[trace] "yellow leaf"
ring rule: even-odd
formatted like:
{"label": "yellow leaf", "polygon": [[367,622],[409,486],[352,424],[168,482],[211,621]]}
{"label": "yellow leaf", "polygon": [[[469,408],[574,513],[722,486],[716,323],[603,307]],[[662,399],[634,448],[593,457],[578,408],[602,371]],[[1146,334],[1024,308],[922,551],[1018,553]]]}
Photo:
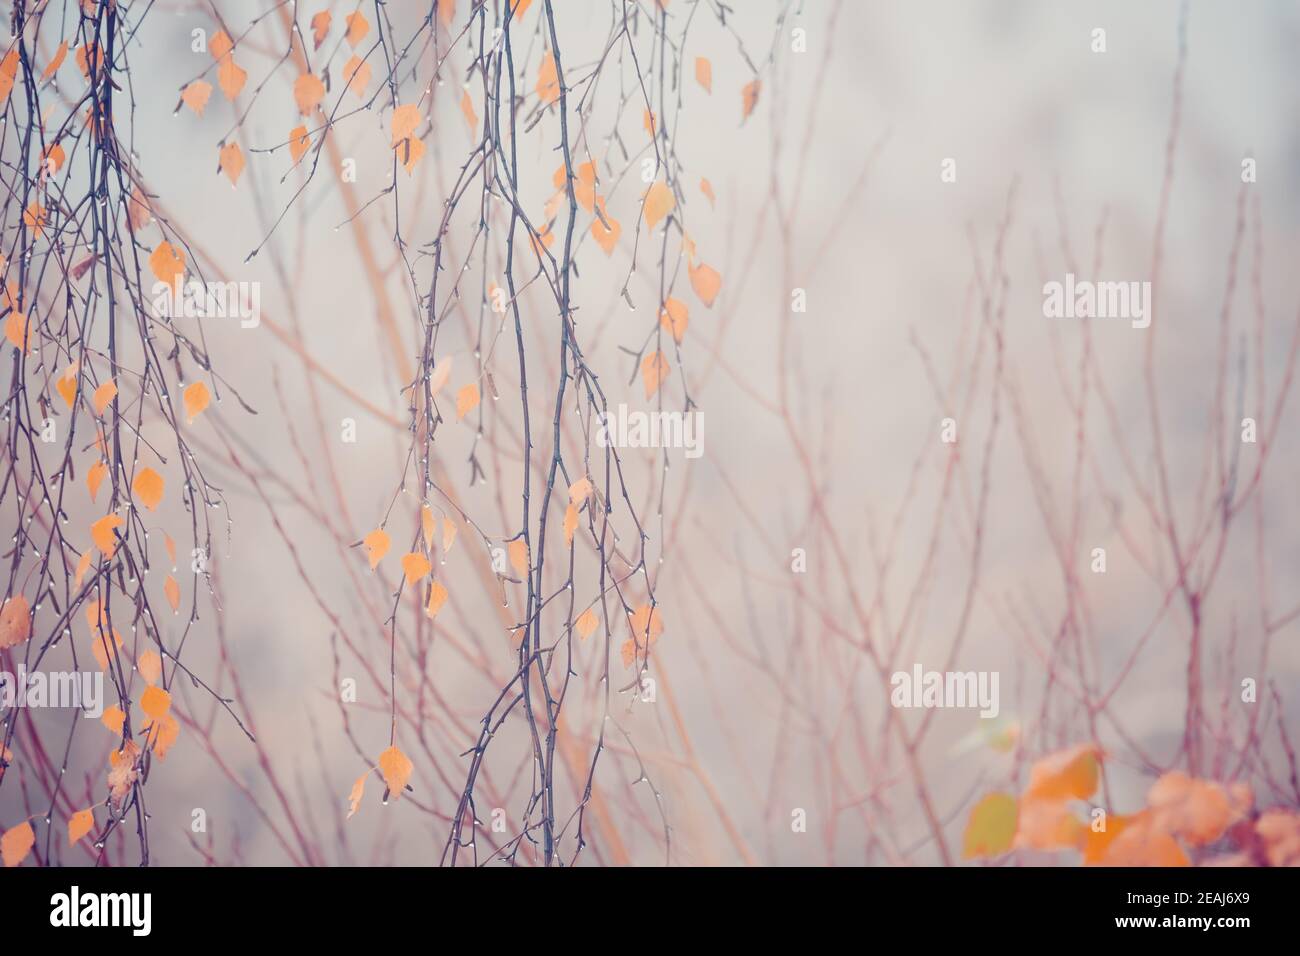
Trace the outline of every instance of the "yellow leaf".
{"label": "yellow leaf", "polygon": [[70,409],[75,401],[78,381],[78,363],[74,362],[56,382],[56,389],[64,399]]}
{"label": "yellow leaf", "polygon": [[118,706],[112,706],[105,709],[101,717],[101,721],[105,727],[111,731],[116,737],[121,738],[123,733],[126,715]]}
{"label": "yellow leaf", "polygon": [[180,600],[180,592],[178,584],[175,578],[170,574],[165,577],[164,590],[166,598],[174,613],[178,611]]}
{"label": "yellow leaf", "polygon": [[463,90],[460,106],[463,114],[469,127],[471,134],[477,131],[478,123],[478,118],[473,105],[468,89]]}
{"label": "yellow leaf", "polygon": [[757,103],[761,87],[760,81],[756,79],[750,83],[745,85],[742,91],[742,121],[748,118],[753,111]]}
{"label": "yellow leaf", "polygon": [[670,373],[669,363],[661,351],[657,351],[652,354],[646,356],[641,365],[641,369],[646,399],[652,397]]}
{"label": "yellow leaf", "polygon": [[692,288],[699,299],[703,302],[706,307],[711,307],[721,289],[722,277],[716,270],[709,266],[703,264],[697,267],[688,262],[688,271]]}
{"label": "yellow leaf", "polygon": [[95,522],[91,526],[90,531],[92,539],[95,545],[107,558],[111,558],[116,548],[116,539],[113,530],[123,525],[123,519],[115,514],[109,514]]}
{"label": "yellow leaf", "polygon": [[169,693],[157,685],[150,685],[143,693],[140,700],[140,706],[144,713],[155,721],[160,721],[167,715],[171,704],[171,698]]}
{"label": "yellow leaf", "polygon": [[366,781],[370,773],[369,770],[356,780],[351,790],[348,798],[349,802],[349,808],[348,817],[349,819],[358,811],[364,795],[364,790]]}
{"label": "yellow leaf", "polygon": [[147,744],[154,752],[159,759],[164,759],[171,747],[179,737],[180,727],[179,723],[171,713],[167,713],[161,718],[150,724],[147,737]]}
{"label": "yellow leaf", "polygon": [[310,149],[310,140],[305,126],[299,125],[289,133],[289,146],[291,157],[295,166]]}
{"label": "yellow leaf", "polygon": [[710,181],[706,178],[702,178],[700,184],[700,188],[702,192],[710,201],[711,205],[716,205],[716,197]]}
{"label": "yellow leaf", "polygon": [[224,30],[220,30],[213,35],[209,43],[209,53],[215,61],[220,61],[229,53],[233,50],[234,43]]}
{"label": "yellow leaf", "polygon": [[15,867],[21,864],[29,853],[35,842],[35,835],[30,823],[25,822],[6,830],[0,840],[0,857],[3,861],[5,867]]}
{"label": "yellow leaf", "polygon": [[413,174],[414,168],[422,158],[425,152],[425,145],[420,139],[412,138],[402,141],[396,148],[398,158],[409,175]]}
{"label": "yellow leaf", "polygon": [[210,393],[205,383],[199,381],[192,384],[184,389],[183,400],[186,411],[188,423],[192,423],[197,416],[207,408],[210,402]]}
{"label": "yellow leaf", "polygon": [[535,89],[542,102],[549,105],[557,101],[561,93],[559,79],[554,58],[551,52],[547,51],[544,55],[539,70]]}
{"label": "yellow leaf", "polygon": [[576,507],[571,503],[567,506],[564,521],[564,531],[567,544],[572,546],[575,532],[578,525],[578,512]]}
{"label": "yellow leaf", "polygon": [[530,564],[527,544],[523,538],[518,538],[508,543],[507,552],[510,564],[519,575],[526,578],[530,572]]}
{"label": "yellow leaf", "polygon": [[657,607],[653,608],[648,605],[640,605],[629,617],[629,622],[633,635],[638,647],[646,648],[655,642],[663,631],[662,619]]}
{"label": "yellow leaf", "polygon": [[657,224],[675,208],[676,202],[674,194],[664,182],[657,181],[648,188],[644,201],[643,210],[648,230],[652,230]]}
{"label": "yellow leaf", "polygon": [[15,83],[20,60],[19,52],[16,43],[0,62],[0,105],[4,104],[10,96]]}
{"label": "yellow leaf", "polygon": [[23,212],[23,222],[37,237],[41,236],[48,221],[48,214],[45,207],[36,202],[31,202]]}
{"label": "yellow leaf", "polygon": [[1051,754],[1035,763],[1031,769],[1029,785],[1024,794],[1026,800],[1033,799],[1064,800],[1073,799],[1088,799],[1097,789],[1100,750],[1094,745],[1084,744]]}
{"label": "yellow leaf", "polygon": [[707,92],[711,94],[711,64],[710,60],[704,57],[697,57],[695,61],[695,77],[700,86],[704,88]]}
{"label": "yellow leaf", "polygon": [[93,394],[92,401],[97,415],[102,416],[105,409],[117,395],[117,388],[113,379],[108,379],[99,386]]}
{"label": "yellow leaf", "polygon": [[187,106],[197,115],[201,116],[212,92],[212,84],[200,79],[187,85],[182,91],[181,100]]}
{"label": "yellow leaf", "polygon": [[[109,645],[109,639],[102,629],[96,634],[92,634],[91,649],[101,670],[109,670],[110,658],[115,652]],[[114,627],[111,637],[114,649],[120,650],[123,643],[120,635]]]}
{"label": "yellow leaf", "polygon": [[446,601],[448,596],[447,590],[441,583],[434,581],[431,585],[429,598],[427,603],[426,610],[428,617],[433,618],[437,615]]}
{"label": "yellow leaf", "polygon": [[92,559],[92,550],[88,548],[82,554],[80,558],[76,569],[74,586],[79,589],[86,573],[89,569]]}
{"label": "yellow leaf", "polygon": [[245,166],[245,161],[241,150],[238,144],[234,142],[230,142],[221,148],[219,154],[219,170],[224,172],[233,185],[236,184]]}
{"label": "yellow leaf", "polygon": [[422,530],[426,546],[431,548],[434,542],[434,534],[436,527],[436,520],[434,514],[428,505],[422,505],[421,510],[421,518]]}
{"label": "yellow leaf", "polygon": [[403,141],[411,138],[420,122],[420,115],[416,104],[400,105],[394,109],[391,121],[392,137],[391,144],[394,148]]}
{"label": "yellow leaf", "polygon": [[456,525],[448,518],[444,516],[441,523],[442,527],[442,548],[445,554],[449,552],[455,540],[457,531]]}
{"label": "yellow leaf", "polygon": [[5,324],[5,337],[14,347],[25,353],[30,350],[30,323],[26,315],[15,310],[10,312]]}
{"label": "yellow leaf", "polygon": [[480,403],[480,395],[477,383],[470,383],[461,388],[458,392],[456,398],[457,420],[461,420]]}
{"label": "yellow leaf", "polygon": [[370,64],[353,55],[344,65],[342,76],[345,83],[351,91],[359,97],[364,96],[369,83],[372,69]]}
{"label": "yellow leaf", "polygon": [[325,87],[321,80],[312,73],[302,73],[294,83],[294,97],[300,113],[305,116],[313,112],[320,104],[325,94]]}
{"label": "yellow leaf", "polygon": [[395,800],[400,797],[409,780],[413,770],[413,763],[395,746],[391,746],[379,756],[378,766],[388,789]]}
{"label": "yellow leaf", "polygon": [[347,28],[346,39],[350,46],[354,48],[359,44],[369,31],[370,26],[365,16],[360,11],[349,14],[346,18],[346,24]]}
{"label": "yellow leaf", "polygon": [[31,632],[31,612],[27,601],[22,594],[16,594],[5,601],[0,610],[0,649],[11,648],[28,640]]}
{"label": "yellow leaf", "polygon": [[683,341],[689,318],[689,311],[684,302],[669,296],[661,310],[660,317],[660,325],[671,333],[675,341],[679,344]]}
{"label": "yellow leaf", "polygon": [[370,567],[373,570],[383,558],[390,546],[390,537],[383,529],[376,529],[367,535],[363,540],[363,544],[367,548]]}
{"label": "yellow leaf", "polygon": [[413,552],[402,557],[401,564],[408,584],[415,584],[431,571],[431,563],[424,555]]}
{"label": "yellow leaf", "polygon": [[1077,848],[1081,848],[1086,839],[1087,827],[1069,808],[1066,802],[1049,799],[1026,799],[1020,804],[1016,838],[1016,846],[1045,851]]}
{"label": "yellow leaf", "polygon": [[61,145],[56,142],[48,145],[42,155],[43,160],[42,169],[42,174],[52,176],[56,174],[65,162],[66,155]]}
{"label": "yellow leaf", "polygon": [[[55,54],[43,72],[41,78],[43,82],[49,79],[53,76],[64,61],[68,50],[68,45],[67,41],[63,41],[57,49]],[[17,53],[16,49],[13,53]]]}
{"label": "yellow leaf", "polygon": [[1016,833],[1018,818],[1018,808],[1016,798],[1006,793],[993,793],[985,796],[972,810],[963,838],[963,857],[967,859],[998,856],[1010,850]]}
{"label": "yellow leaf", "polygon": [[132,487],[137,498],[151,511],[155,510],[162,498],[164,491],[164,479],[152,468],[145,467],[138,472]]}
{"label": "yellow leaf", "polygon": [[1148,817],[1144,816],[1139,820],[1135,820],[1115,836],[1099,861],[1101,865],[1113,867],[1186,867],[1190,865],[1190,861],[1181,847],[1173,837],[1152,825]]}
{"label": "yellow leaf", "polygon": [[248,73],[236,64],[232,55],[227,55],[218,59],[218,83],[227,99],[233,101],[245,85]]}
{"label": "yellow leaf", "polygon": [[1084,844],[1082,850],[1083,856],[1082,861],[1084,865],[1097,865],[1106,857],[1112,842],[1137,818],[1115,814],[1107,816],[1104,820],[1105,829],[1097,831],[1090,827],[1086,829]]}
{"label": "yellow leaf", "polygon": [[1180,771],[1172,771],[1159,778],[1148,793],[1148,803],[1151,809],[1153,822],[1159,829],[1181,838],[1192,846],[1203,846],[1214,842],[1220,838],[1237,815],[1225,789],[1216,782],[1192,778]]}
{"label": "yellow leaf", "polygon": [[107,476],[108,470],[106,463],[101,460],[96,462],[87,472],[87,487],[93,502],[96,499],[98,490],[104,478]]}
{"label": "yellow leaf", "polygon": [[68,821],[67,828],[69,846],[73,846],[91,832],[95,824],[94,816],[91,809],[85,809],[74,814]]}
{"label": "yellow leaf", "polygon": [[312,17],[310,23],[313,33],[314,49],[318,50],[324,41],[327,35],[331,24],[332,16],[329,11],[321,11]]}
{"label": "yellow leaf", "polygon": [[593,488],[589,479],[584,476],[571,484],[569,488],[569,498],[571,503],[575,505],[579,505],[589,498],[593,492]]}
{"label": "yellow leaf", "polygon": [[149,650],[142,653],[137,662],[137,668],[141,675],[148,684],[160,684],[162,673],[162,657],[155,651]]}
{"label": "yellow leaf", "polygon": [[601,215],[597,216],[593,221],[590,228],[590,232],[593,238],[607,255],[612,255],[621,234],[621,224],[606,212],[605,203],[603,197],[596,197],[595,204],[599,207]]}
{"label": "yellow leaf", "polygon": [[177,289],[185,270],[185,256],[183,252],[175,248],[168,241],[163,241],[152,253],[149,260],[150,267],[157,279],[172,289]]}
{"label": "yellow leaf", "polygon": [[598,625],[599,621],[594,609],[589,608],[581,615],[575,623],[575,627],[579,635],[580,640],[584,640],[594,632]]}

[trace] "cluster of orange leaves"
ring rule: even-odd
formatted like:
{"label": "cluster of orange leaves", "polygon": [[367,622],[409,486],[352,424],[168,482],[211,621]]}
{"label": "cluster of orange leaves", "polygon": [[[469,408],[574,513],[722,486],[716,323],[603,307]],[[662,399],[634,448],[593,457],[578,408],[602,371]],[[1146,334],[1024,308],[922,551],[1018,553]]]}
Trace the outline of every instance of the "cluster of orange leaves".
{"label": "cluster of orange leaves", "polygon": [[[95,828],[94,810],[100,806],[120,807],[142,772],[145,755],[151,753],[162,761],[179,737],[181,725],[171,711],[171,695],[162,686],[162,657],[150,649],[141,654],[135,666],[146,682],[138,703],[147,720],[138,732],[143,735],[143,747],[126,734],[126,712],[117,706],[106,707],[100,721],[118,739],[118,745],[109,755],[106,783],[110,794],[103,803],[78,811],[70,816],[66,825],[68,845],[74,846]],[[92,633],[91,650],[101,670],[108,670],[111,664],[110,655],[120,651],[123,645],[120,634],[108,625],[107,615],[96,600],[87,607],[87,623]],[[30,638],[30,611],[24,597],[17,595],[5,602],[0,614],[0,649],[15,646]],[[35,843],[35,835],[29,819],[7,828],[0,838],[0,859],[6,867],[18,866],[26,859]],[[12,758],[6,751],[5,762]]]}
{"label": "cluster of orange leaves", "polygon": [[1253,792],[1247,783],[1223,783],[1191,777],[1182,771],[1165,772],[1149,789],[1146,808],[1129,815],[1109,814],[1094,809],[1092,822],[1085,822],[1074,809],[1076,801],[1087,801],[1097,791],[1103,754],[1096,745],[1084,744],[1048,755],[1032,766],[1029,783],[1019,798],[1003,791],[986,795],[972,810],[963,837],[963,856],[968,859],[997,857],[1014,849],[1079,852],[1084,865],[1131,867],[1192,865],[1188,850],[1208,847],[1230,836],[1237,852],[1225,852],[1207,861],[1219,865],[1300,865],[1300,813],[1278,808],[1255,816]]}

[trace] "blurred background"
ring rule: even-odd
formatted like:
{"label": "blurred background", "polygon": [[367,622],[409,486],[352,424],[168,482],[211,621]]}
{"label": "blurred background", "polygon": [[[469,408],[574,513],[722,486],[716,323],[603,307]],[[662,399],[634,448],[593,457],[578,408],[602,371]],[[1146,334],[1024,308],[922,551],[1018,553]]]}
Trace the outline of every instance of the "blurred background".
{"label": "blurred background", "polygon": [[[627,624],[575,644],[556,791],[562,821],[580,806],[597,735],[605,734],[580,864],[894,865],[959,861],[965,818],[983,792],[1021,787],[1035,759],[1089,741],[1104,749],[1105,784],[1091,804],[1127,814],[1165,769],[1252,783],[1260,805],[1295,801],[1281,728],[1297,733],[1297,553],[1292,345],[1297,312],[1297,99],[1292,67],[1300,16],[1292,3],[813,2],[668,3],[663,93],[680,225],[724,281],[711,309],[692,293],[675,228],[661,275],[660,235],[637,220],[647,140],[631,51],[659,56],[647,2],[627,38],[604,0],[560,0],[554,16],[568,82],[590,96],[569,132],[597,162],[601,194],[623,230],[613,255],[579,241],[572,295],[582,348],[612,403],[650,409],[633,356],[653,330],[662,285],[690,306],[690,324],[661,396],[666,410],[685,408],[684,382],[704,419],[704,455],[627,449],[623,464],[664,629],[648,660],[653,701],[619,655]],[[390,314],[409,364],[419,360],[434,237],[475,139],[462,116],[468,9],[413,55],[401,102],[429,87],[427,156],[392,192],[387,99],[336,122],[332,142],[357,168],[350,200],[326,151],[311,178],[282,148],[297,120],[285,30],[263,3],[223,0],[219,9],[250,82],[235,106],[216,93],[201,117],[173,109],[181,88],[212,62],[191,49],[192,29],[215,29],[206,8],[155,4],[130,44],[135,155],[167,221],[190,236],[212,276],[261,283],[263,323],[201,322],[213,364],[257,415],[226,397],[194,431],[230,512],[184,660],[196,673],[221,674],[222,639],[256,729],[256,747],[220,713],[205,738],[190,726],[147,783],[155,863],[439,863],[481,722],[517,663],[482,542],[465,533],[434,570],[451,595],[433,630],[416,630],[417,606],[400,612],[397,694],[406,714],[397,737],[416,765],[412,794],[382,806],[377,778],[349,821],[347,792],[389,741],[388,614],[420,499],[402,488],[412,439],[404,374],[382,315]],[[504,229],[480,238],[477,184],[451,219],[437,308],[466,310],[439,333],[458,389],[482,358],[500,397],[484,387],[483,436],[445,410],[434,448],[463,505],[488,537],[504,541],[519,530],[522,463],[516,342],[476,300],[501,274]],[[999,720],[964,711],[892,711],[886,675],[915,666],[1000,674]],[[520,295],[538,472],[548,465],[560,326],[554,300],[541,280]],[[1153,324],[1043,318],[1042,286],[1067,274],[1154,284]],[[513,837],[531,794],[532,748],[517,711],[490,746],[476,815],[488,831],[498,805]],[[521,201],[539,220],[553,192],[560,124],[552,109],[517,140]],[[529,96],[544,42],[539,0],[514,29],[522,95]],[[392,552],[372,577],[357,541],[382,522],[394,500]],[[237,130],[249,166],[235,187],[216,171],[218,146]],[[395,49],[421,27],[421,5],[387,4]],[[579,549],[578,607],[596,596],[598,565]],[[1011,863],[1076,864],[1077,854],[1017,849]],[[93,779],[107,742],[77,730]],[[177,697],[205,727],[212,704],[186,687]],[[28,794],[0,789],[0,820],[20,813]],[[335,28],[313,63],[335,49],[346,4],[334,4]],[[638,536],[625,511],[617,518],[627,554]],[[711,60],[711,91],[694,79],[696,57]],[[175,497],[158,523],[189,526]],[[742,88],[758,78],[758,104],[744,117]],[[1258,422],[1259,442],[1240,441],[1243,417]],[[339,684],[354,678],[358,701],[339,704]],[[193,808],[206,810],[208,834],[191,833]],[[446,297],[463,264],[463,307]],[[1258,702],[1241,702],[1244,678],[1259,682]],[[329,60],[334,98],[346,49]],[[471,453],[484,463],[484,481],[471,487]],[[572,823],[561,840],[566,862],[577,847]],[[481,80],[469,77],[471,97],[482,120]],[[943,419],[954,419],[957,443],[941,441]],[[40,713],[55,736],[67,717]]]}

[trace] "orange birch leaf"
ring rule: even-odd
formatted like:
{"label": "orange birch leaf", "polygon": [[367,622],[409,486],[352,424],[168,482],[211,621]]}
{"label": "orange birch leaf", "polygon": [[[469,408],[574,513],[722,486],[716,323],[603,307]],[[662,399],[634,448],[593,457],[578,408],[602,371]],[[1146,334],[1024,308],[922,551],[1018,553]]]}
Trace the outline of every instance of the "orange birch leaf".
{"label": "orange birch leaf", "polygon": [[123,525],[123,519],[115,514],[109,514],[93,523],[90,529],[91,536],[95,545],[107,558],[111,558],[116,548],[116,539],[113,530]]}
{"label": "orange birch leaf", "polygon": [[408,584],[415,584],[430,572],[432,566],[428,559],[422,554],[413,552],[405,555],[402,559],[401,564]]}
{"label": "orange birch leaf", "polygon": [[711,93],[712,70],[710,59],[703,57],[697,57],[695,61],[695,77],[700,86],[705,89],[707,93]]}
{"label": "orange birch leaf", "polygon": [[73,846],[91,832],[95,824],[94,816],[91,809],[86,809],[78,812],[68,819],[67,830],[69,846]]}
{"label": "orange birch leaf", "polygon": [[92,403],[98,416],[102,416],[105,409],[113,400],[117,394],[117,388],[113,379],[108,379],[97,388],[92,397]]}
{"label": "orange birch leaf", "polygon": [[641,365],[641,370],[645,392],[645,397],[648,399],[653,396],[660,386],[668,377],[670,373],[670,367],[667,359],[660,350],[646,356]]}
{"label": "orange birch leaf", "polygon": [[363,540],[363,544],[367,548],[370,567],[372,571],[380,562],[389,549],[390,545],[390,536],[382,529],[376,529],[367,535]]}
{"label": "orange birch leaf", "polygon": [[517,538],[507,544],[507,552],[510,564],[520,577],[527,577],[531,570],[527,543],[521,538]]}
{"label": "orange birch leaf", "polygon": [[446,588],[438,581],[434,581],[431,585],[429,597],[426,607],[426,613],[429,618],[435,618],[447,600],[448,592]]}
{"label": "orange birch leaf", "polygon": [[379,756],[378,766],[388,789],[395,800],[400,796],[409,780],[413,770],[413,764],[406,755],[395,746],[391,746]]}
{"label": "orange birch leaf", "polygon": [[178,611],[180,600],[180,593],[179,586],[176,580],[172,575],[168,574],[165,579],[164,590],[166,598],[174,613]]}
{"label": "orange birch leaf", "polygon": [[303,73],[294,83],[294,98],[300,113],[305,116],[313,112],[320,104],[325,94],[325,87],[320,78],[311,73]]}
{"label": "orange birch leaf", "polygon": [[599,621],[594,609],[588,608],[578,619],[575,623],[575,628],[579,634],[580,640],[584,640],[594,632],[598,625]]}
{"label": "orange birch leaf", "polygon": [[228,100],[234,101],[245,85],[247,78],[247,72],[238,66],[231,55],[226,55],[218,62],[218,84]]}
{"label": "orange birch leaf", "polygon": [[88,470],[86,482],[93,503],[96,498],[98,490],[103,480],[108,475],[108,467],[102,460],[97,462]]}
{"label": "orange birch leaf", "polygon": [[138,472],[132,486],[134,494],[151,511],[155,510],[162,498],[164,491],[164,481],[160,475],[151,468],[145,467]]}
{"label": "orange birch leaf", "polygon": [[662,182],[656,181],[647,191],[643,205],[644,215],[648,230],[652,230],[657,224],[675,208],[676,202],[674,195],[667,185]]}
{"label": "orange birch leaf", "polygon": [[722,277],[716,270],[707,265],[694,266],[688,262],[688,271],[692,288],[695,293],[705,306],[711,308],[721,288]]}
{"label": "orange birch leaf", "polygon": [[480,404],[480,395],[477,383],[470,383],[461,388],[457,393],[456,400],[457,420],[463,420],[466,415]]}
{"label": "orange birch leaf", "polygon": [[182,91],[181,100],[184,105],[188,107],[198,116],[202,116],[205,107],[211,95],[212,87],[210,83],[200,79],[188,84]]}
{"label": "orange birch leaf", "polygon": [[348,15],[345,20],[347,27],[346,39],[351,47],[356,48],[368,33],[370,28],[368,21],[362,13],[358,11]]}
{"label": "orange birch leaf", "polygon": [[29,822],[24,822],[7,830],[0,837],[0,858],[6,868],[19,866],[27,856],[35,843],[35,834]]}
{"label": "orange birch leaf", "polygon": [[183,400],[188,422],[193,423],[194,419],[207,408],[210,403],[210,393],[205,383],[198,381],[183,389]]}
{"label": "orange birch leaf", "polygon": [[0,649],[7,649],[27,641],[31,632],[31,612],[27,601],[22,594],[16,594],[5,601],[0,610]]}

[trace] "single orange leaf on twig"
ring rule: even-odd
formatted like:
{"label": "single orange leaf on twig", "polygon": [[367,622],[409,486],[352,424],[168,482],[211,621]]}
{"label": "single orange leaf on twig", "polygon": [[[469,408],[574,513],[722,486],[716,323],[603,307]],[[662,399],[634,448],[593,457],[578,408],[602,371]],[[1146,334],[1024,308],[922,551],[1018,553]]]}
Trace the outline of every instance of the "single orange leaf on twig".
{"label": "single orange leaf on twig", "polygon": [[711,94],[711,83],[712,77],[711,62],[708,58],[702,57],[697,57],[695,61],[695,77],[700,86],[704,88],[706,92]]}
{"label": "single orange leaf on twig", "polygon": [[480,403],[480,395],[477,383],[471,383],[462,387],[457,393],[456,400],[457,420],[461,420]]}
{"label": "single orange leaf on twig", "polygon": [[67,828],[69,846],[73,846],[87,835],[94,828],[95,822],[93,813],[91,809],[85,809],[74,814],[68,821]]}
{"label": "single orange leaf on twig", "polygon": [[369,563],[372,570],[377,566],[389,549],[390,545],[390,536],[382,529],[376,529],[367,535],[363,540],[363,544],[367,548]]}
{"label": "single orange leaf on twig", "polygon": [[164,479],[152,468],[145,467],[138,472],[132,486],[135,495],[149,510],[154,511],[160,502],[164,491]]}
{"label": "single orange leaf on twig", "polygon": [[402,559],[401,564],[408,584],[415,584],[430,572],[432,566],[428,559],[422,554],[413,552],[405,555]]}
{"label": "single orange leaf on twig", "polygon": [[379,756],[378,765],[388,789],[395,799],[399,798],[409,780],[413,770],[413,764],[406,755],[395,746],[391,746]]}
{"label": "single orange leaf on twig", "polygon": [[646,356],[641,365],[641,370],[645,392],[645,397],[648,399],[653,396],[663,382],[670,375],[670,367],[667,359],[660,350]]}
{"label": "single orange leaf on twig", "polygon": [[188,422],[192,423],[197,416],[207,408],[210,402],[210,393],[205,383],[198,381],[183,389],[183,400],[186,411]]}

